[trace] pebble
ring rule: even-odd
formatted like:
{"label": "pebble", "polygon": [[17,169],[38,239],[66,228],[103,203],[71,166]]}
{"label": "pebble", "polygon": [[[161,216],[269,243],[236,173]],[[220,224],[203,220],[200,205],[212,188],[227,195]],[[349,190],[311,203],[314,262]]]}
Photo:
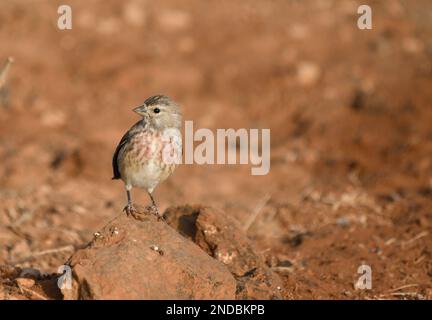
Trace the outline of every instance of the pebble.
{"label": "pebble", "polygon": [[300,85],[307,87],[316,84],[319,79],[321,75],[321,70],[318,64],[311,62],[302,62],[298,65],[297,70],[297,79]]}
{"label": "pebble", "polygon": [[41,274],[39,270],[38,269],[30,268],[23,268],[19,276],[21,278],[27,278],[30,276],[33,278],[37,279],[41,277]]}
{"label": "pebble", "polygon": [[138,27],[139,27],[143,26],[146,21],[146,17],[144,9],[142,7],[139,2],[128,2],[124,7],[123,12],[123,16],[126,22],[133,26]]}
{"label": "pebble", "polygon": [[413,37],[407,37],[409,38],[405,38],[402,42],[402,46],[403,48],[407,53],[416,54],[420,53],[424,48],[424,46],[422,42],[417,39]]}
{"label": "pebble", "polygon": [[180,10],[171,10],[167,11],[161,12],[158,18],[159,25],[166,31],[176,31],[185,29],[191,25],[191,19],[190,14],[184,11]]}
{"label": "pebble", "polygon": [[343,227],[349,226],[350,222],[349,219],[348,219],[344,217],[339,217],[341,218],[336,219],[336,224]]}
{"label": "pebble", "polygon": [[29,288],[36,284],[34,279],[26,278],[17,278],[16,281],[18,285],[24,287]]}

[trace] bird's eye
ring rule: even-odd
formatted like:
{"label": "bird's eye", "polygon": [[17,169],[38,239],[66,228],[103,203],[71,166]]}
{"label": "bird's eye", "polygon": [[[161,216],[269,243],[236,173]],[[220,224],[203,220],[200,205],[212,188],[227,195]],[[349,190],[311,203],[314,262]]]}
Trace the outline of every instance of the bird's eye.
{"label": "bird's eye", "polygon": [[160,111],[160,109],[159,108],[155,108],[154,110],[153,108],[154,113],[159,113]]}

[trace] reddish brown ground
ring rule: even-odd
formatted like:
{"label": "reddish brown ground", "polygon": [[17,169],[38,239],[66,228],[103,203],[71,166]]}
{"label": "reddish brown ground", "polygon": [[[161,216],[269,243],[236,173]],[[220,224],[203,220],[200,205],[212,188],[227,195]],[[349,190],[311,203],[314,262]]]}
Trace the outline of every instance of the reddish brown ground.
{"label": "reddish brown ground", "polygon": [[[231,1],[70,1],[73,11],[73,31],[59,31],[56,26],[58,1],[0,1],[0,60],[15,56],[9,79],[10,99],[0,109],[0,263],[55,272],[73,251],[89,241],[93,233],[120,212],[126,201],[121,182],[111,180],[111,156],[121,136],[137,118],[130,108],[154,93],[167,93],[182,104],[186,120],[193,120],[196,128],[271,128],[271,172],[266,176],[251,176],[249,166],[211,166],[185,165],[155,191],[162,210],[172,205],[200,203],[220,208],[246,225],[256,211],[257,217],[246,232],[285,280],[288,299],[432,298],[432,4],[431,0],[399,1],[368,1],[373,9],[373,31],[360,31],[356,26],[358,1]],[[373,290],[354,290],[358,265],[370,264],[373,274]],[[143,191],[135,191],[135,199],[144,204],[149,200]]]}

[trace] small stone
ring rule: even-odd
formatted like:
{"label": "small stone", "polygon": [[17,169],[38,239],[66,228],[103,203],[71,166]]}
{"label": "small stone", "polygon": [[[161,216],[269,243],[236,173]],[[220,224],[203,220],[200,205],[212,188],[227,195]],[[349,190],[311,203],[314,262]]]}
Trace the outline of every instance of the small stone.
{"label": "small stone", "polygon": [[43,113],[41,117],[41,123],[46,126],[51,128],[58,127],[64,124],[66,120],[66,116],[63,111],[58,110],[54,111],[50,110]]}
{"label": "small stone", "polygon": [[83,214],[87,212],[86,208],[85,208],[82,206],[78,205],[74,205],[72,208],[73,212],[80,214]]}
{"label": "small stone", "polygon": [[19,286],[22,286],[28,288],[32,287],[35,283],[35,280],[30,278],[17,278],[16,281]]}
{"label": "small stone", "polygon": [[123,16],[126,22],[133,26],[138,27],[139,27],[143,26],[146,20],[146,17],[144,9],[140,3],[141,2],[134,1],[126,3],[123,12]]}
{"label": "small stone", "polygon": [[98,32],[103,35],[111,35],[115,33],[119,30],[121,30],[120,25],[119,27],[119,22],[116,18],[108,17],[110,18],[106,18],[98,23],[96,27],[97,32]]}
{"label": "small stone", "polygon": [[189,53],[193,52],[196,48],[196,44],[195,40],[191,37],[182,37],[184,38],[180,38],[178,42],[178,50],[184,53]]}
{"label": "small stone", "polygon": [[292,262],[288,260],[283,260],[285,261],[280,261],[277,265],[277,267],[281,267],[288,268],[293,266],[293,263]]}
{"label": "small stone", "polygon": [[302,40],[306,38],[309,34],[309,30],[307,26],[303,24],[294,24],[290,29],[289,31],[292,38],[299,40]]}
{"label": "small stone", "polygon": [[340,226],[345,227],[349,226],[350,222],[347,218],[343,217],[341,217],[336,219],[336,224]]}
{"label": "small stone", "polygon": [[302,62],[298,65],[297,70],[297,79],[300,84],[301,85],[307,87],[316,84],[319,79],[321,75],[321,70],[318,64],[311,62]]}
{"label": "small stone", "polygon": [[152,246],[149,248],[156,252],[160,254],[161,256],[165,254],[164,253],[158,246]]}
{"label": "small stone", "polygon": [[349,291],[344,291],[343,294],[348,297],[351,297],[352,295],[353,294]]}
{"label": "small stone", "polygon": [[37,279],[41,278],[41,274],[39,270],[32,268],[25,268],[23,269],[22,269],[20,274],[19,277],[22,278],[28,278]]}
{"label": "small stone", "polygon": [[405,38],[402,42],[402,46],[403,48],[407,53],[416,54],[420,53],[424,48],[424,44],[419,40],[413,37],[408,37],[410,38]]}
{"label": "small stone", "polygon": [[191,19],[190,14],[184,11],[180,10],[171,10],[167,11],[161,12],[157,19],[161,27],[166,31],[170,32],[175,31],[182,30],[188,27],[191,23]]}

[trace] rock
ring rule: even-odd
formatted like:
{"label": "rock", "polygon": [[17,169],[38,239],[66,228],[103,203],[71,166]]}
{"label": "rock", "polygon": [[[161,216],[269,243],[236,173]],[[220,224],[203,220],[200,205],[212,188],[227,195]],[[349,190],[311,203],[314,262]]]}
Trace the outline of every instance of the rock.
{"label": "rock", "polygon": [[35,280],[41,278],[41,274],[40,270],[32,268],[23,268],[20,273],[19,276],[21,278],[30,278]]}
{"label": "rock", "polygon": [[6,61],[0,70],[0,89],[5,85],[8,74],[9,71],[11,66],[14,61],[13,57],[8,57]]}
{"label": "rock", "polygon": [[119,19],[114,17],[108,17],[101,20],[100,19],[96,25],[96,30],[99,34],[103,35],[108,36],[115,34],[119,30],[121,30],[120,23]]}
{"label": "rock", "polygon": [[197,244],[212,257],[224,263],[236,279],[237,283],[236,299],[282,299],[281,291],[282,284],[280,279],[277,274],[270,270],[265,263],[264,257],[257,253],[237,222],[222,212],[219,212],[214,209],[200,206],[185,206],[169,208],[164,214],[168,223],[176,229],[182,234],[193,241]]}
{"label": "rock", "polygon": [[35,285],[36,281],[34,279],[28,278],[18,278],[15,280],[19,286],[24,286],[22,287],[30,288]]}
{"label": "rock", "polygon": [[321,70],[318,64],[311,62],[304,61],[306,62],[301,62],[297,67],[297,79],[300,84],[301,85],[307,87],[312,86],[317,83],[319,79],[321,76]]}
{"label": "rock", "polygon": [[133,26],[137,27],[141,27],[145,24],[146,20],[146,12],[144,7],[143,6],[141,1],[131,1],[124,4],[123,12],[123,16],[126,22]]}
{"label": "rock", "polygon": [[402,40],[402,48],[408,53],[413,54],[417,54],[421,53],[424,49],[424,45],[420,40],[413,37],[408,37]]}
{"label": "rock", "polygon": [[181,10],[165,10],[167,11],[162,11],[158,14],[157,19],[160,25],[164,31],[171,32],[187,29],[191,24],[191,17],[189,13],[185,11]]}
{"label": "rock", "polygon": [[48,110],[44,112],[43,112],[40,119],[42,125],[47,126],[45,127],[55,128],[64,125],[67,120],[66,115],[63,111],[59,110]]}
{"label": "rock", "polygon": [[299,40],[302,40],[309,36],[309,29],[306,24],[294,24],[289,28],[289,32],[292,38]]}
{"label": "rock", "polygon": [[184,238],[163,221],[157,221],[156,217],[147,212],[143,208],[138,209],[143,218],[141,221],[121,215],[110,222],[99,232],[89,246],[76,252],[70,259],[68,263],[72,268],[72,289],[61,289],[65,299],[231,299],[235,298],[236,281],[223,264],[210,257],[192,242]]}

